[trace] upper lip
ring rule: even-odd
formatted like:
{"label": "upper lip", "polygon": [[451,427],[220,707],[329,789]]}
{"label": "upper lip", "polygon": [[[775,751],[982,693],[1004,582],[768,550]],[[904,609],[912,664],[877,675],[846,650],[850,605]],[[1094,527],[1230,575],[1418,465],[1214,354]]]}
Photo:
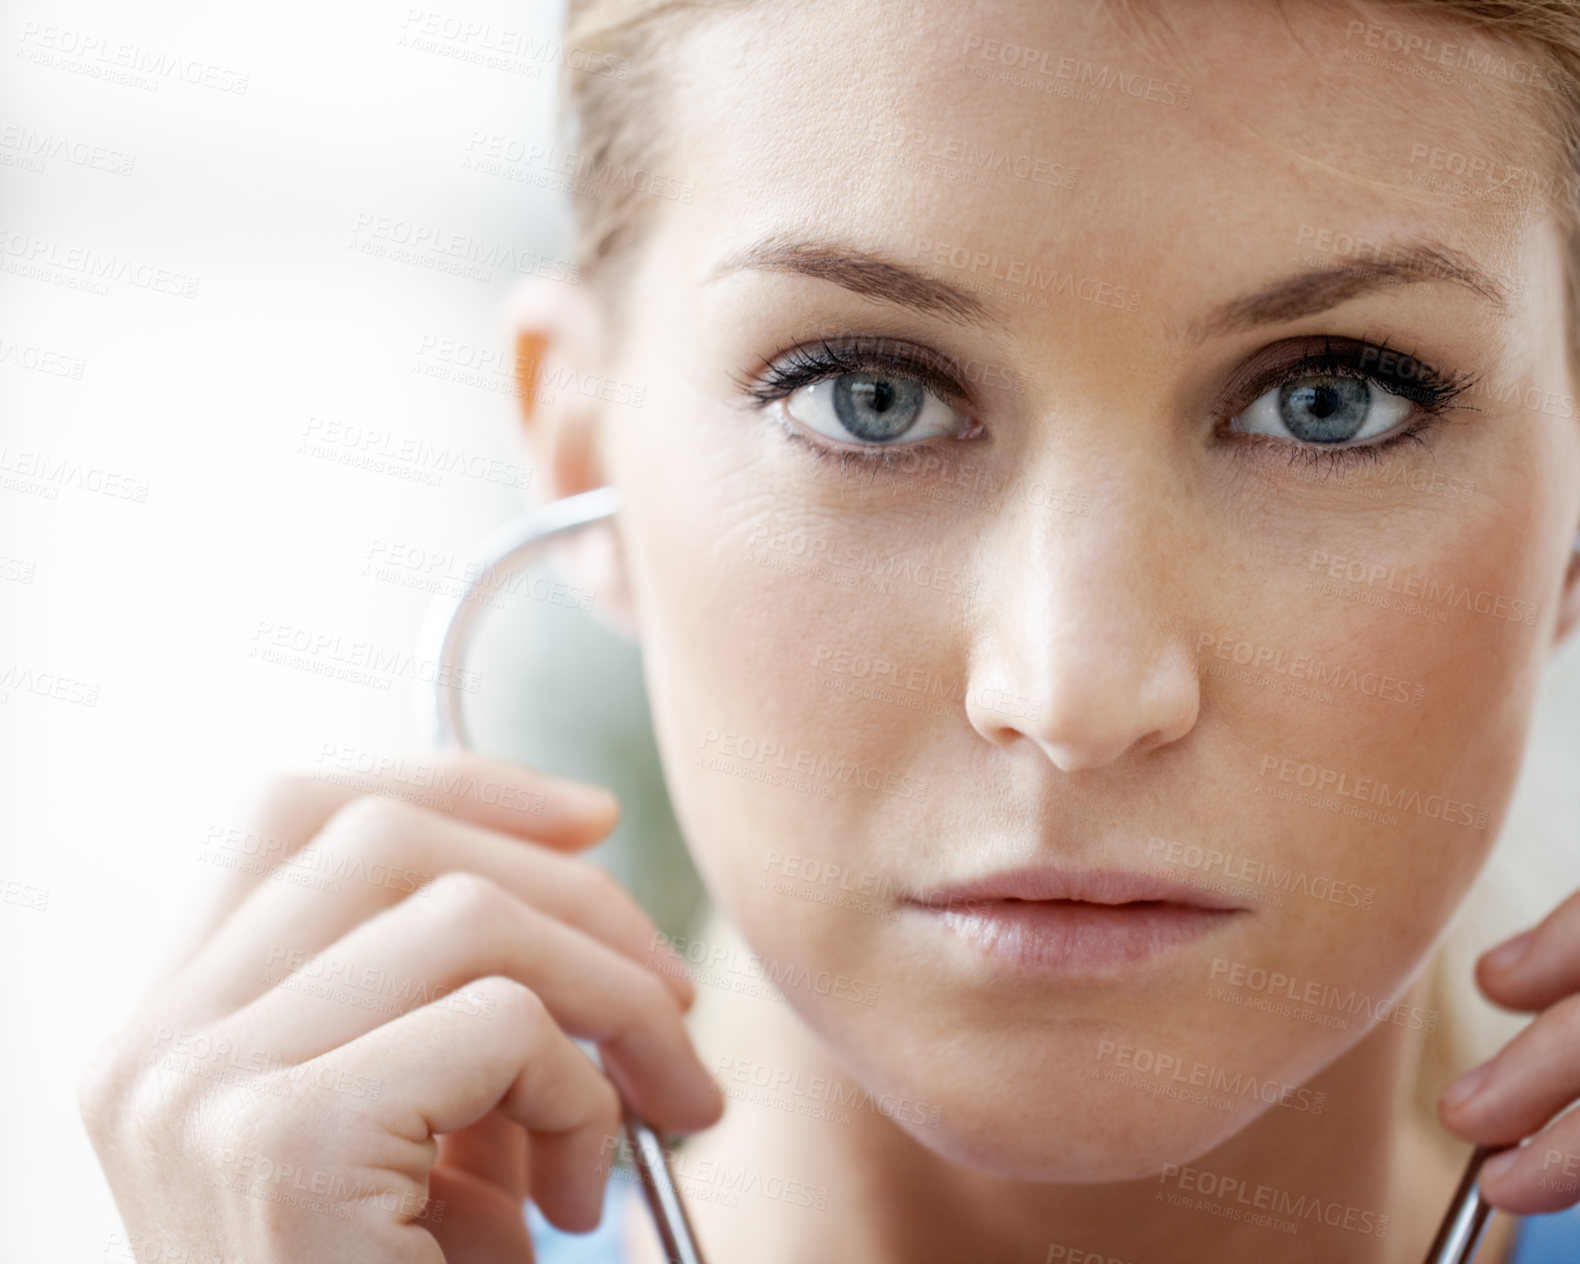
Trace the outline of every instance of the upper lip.
{"label": "upper lip", "polygon": [[998,901],[1067,901],[1116,906],[1136,902],[1164,902],[1213,910],[1235,910],[1244,906],[1192,885],[1149,874],[1115,869],[1071,869],[1052,867],[1032,867],[997,872],[979,878],[913,893],[909,901],[935,908]]}

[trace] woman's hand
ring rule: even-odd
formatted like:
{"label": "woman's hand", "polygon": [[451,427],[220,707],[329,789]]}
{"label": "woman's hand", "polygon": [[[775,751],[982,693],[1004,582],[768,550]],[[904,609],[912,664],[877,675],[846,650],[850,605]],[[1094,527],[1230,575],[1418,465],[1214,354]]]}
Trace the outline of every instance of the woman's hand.
{"label": "woman's hand", "polygon": [[1514,1011],[1539,1012],[1539,1016],[1492,1059],[1465,1073],[1445,1090],[1439,1109],[1450,1129],[1480,1145],[1503,1145],[1531,1138],[1526,1146],[1491,1157],[1484,1166],[1480,1182],[1482,1193],[1495,1206],[1520,1215],[1556,1212],[1580,1202],[1580,1110],[1553,1121],[1553,1117],[1580,1097],[1580,895],[1578,891],[1535,927],[1486,952],[1476,967],[1478,984],[1491,1001]]}
{"label": "woman's hand", "polygon": [[272,785],[239,837],[271,859],[230,891],[214,927],[190,961],[150,996],[83,1077],[82,1110],[140,1260],[530,1261],[522,1203],[529,1194],[555,1226],[583,1231],[596,1225],[620,1121],[617,1091],[570,1037],[596,1041],[609,1074],[636,1110],[661,1129],[693,1132],[718,1120],[723,1100],[692,1049],[681,1019],[694,994],[677,957],[654,951],[655,929],[633,900],[599,868],[569,855],[605,837],[618,814],[607,792],[464,755],[436,759],[451,795],[445,814],[387,797],[410,786],[379,782],[368,794],[302,778]]}

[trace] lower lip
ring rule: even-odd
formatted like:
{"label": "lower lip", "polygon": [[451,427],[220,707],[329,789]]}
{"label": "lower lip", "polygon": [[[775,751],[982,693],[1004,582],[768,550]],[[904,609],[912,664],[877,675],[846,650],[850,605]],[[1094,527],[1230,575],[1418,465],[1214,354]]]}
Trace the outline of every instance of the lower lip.
{"label": "lower lip", "polygon": [[991,900],[923,910],[991,963],[1021,971],[1063,974],[1090,973],[1143,964],[1168,956],[1221,927],[1246,910],[1209,908],[1169,902],[1142,902],[1114,905],[1062,900]]}

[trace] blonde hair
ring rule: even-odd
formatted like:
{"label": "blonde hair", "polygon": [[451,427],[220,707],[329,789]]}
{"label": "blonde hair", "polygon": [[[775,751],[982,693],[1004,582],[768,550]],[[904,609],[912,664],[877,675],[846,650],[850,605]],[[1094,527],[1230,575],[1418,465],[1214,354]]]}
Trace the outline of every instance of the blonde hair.
{"label": "blonde hair", "polygon": [[[1572,775],[1580,743],[1563,725],[1567,716],[1580,714],[1580,646],[1572,645],[1552,664],[1527,755],[1500,839],[1472,890],[1446,929],[1427,972],[1430,1009],[1442,1015],[1436,1031],[1428,1037],[1416,1081],[1415,1106],[1435,1120],[1435,1093],[1450,1076],[1497,1051],[1526,1019],[1494,1009],[1479,995],[1472,976],[1474,960],[1487,946],[1542,917],[1574,885],[1580,866]],[[663,103],[685,87],[686,66],[665,55],[681,28],[716,13],[766,0],[568,0],[566,46],[579,54],[561,81],[561,115],[584,159],[600,170],[675,168],[674,130],[668,123]],[[1580,362],[1580,126],[1580,0],[1360,0],[1347,6],[1358,15],[1408,12],[1428,19],[1465,25],[1497,42],[1525,51],[1539,70],[1524,83],[1532,95],[1531,123],[1550,137],[1554,162],[1548,202],[1565,234],[1571,370]],[[610,276],[636,253],[654,200],[627,182],[613,181],[602,199],[577,199],[573,212],[576,248],[583,274],[616,313],[619,287]],[[1155,10],[1141,0],[1099,0],[1131,41],[1155,55],[1178,61],[1182,54]]]}

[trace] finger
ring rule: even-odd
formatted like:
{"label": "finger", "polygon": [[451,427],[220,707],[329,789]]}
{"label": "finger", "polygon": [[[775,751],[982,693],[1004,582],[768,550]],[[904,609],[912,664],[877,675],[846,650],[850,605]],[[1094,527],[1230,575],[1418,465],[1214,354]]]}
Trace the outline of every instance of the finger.
{"label": "finger", "polygon": [[619,1126],[620,1103],[612,1085],[556,1024],[539,998],[519,982],[495,976],[478,980],[441,1003],[425,1005],[308,1064],[379,1078],[388,1088],[369,1109],[386,1134],[408,1145],[391,1153],[391,1160],[426,1165],[421,1145],[441,1134],[458,1132],[496,1110],[526,1129],[532,1153],[533,1197],[551,1223],[564,1230],[582,1233],[596,1227],[601,1215],[609,1142]]}
{"label": "finger", "polygon": [[604,787],[555,776],[519,765],[452,748],[407,756],[385,756],[348,772],[331,762],[332,776],[357,797],[373,795],[398,799],[499,832],[566,850],[580,850],[605,836],[617,822],[619,810],[615,796]]}
{"label": "finger", "polygon": [[430,1215],[423,1225],[441,1247],[445,1264],[533,1264],[535,1257],[524,1209],[524,1198],[514,1198],[492,1184],[465,1171],[440,1164],[429,1175],[430,1204],[442,1208],[442,1218],[435,1224]]}
{"label": "finger", "polygon": [[265,990],[264,967],[309,957],[349,933],[357,925],[415,893],[428,897],[427,882],[451,872],[470,872],[484,876],[550,916],[571,924],[660,976],[684,1007],[689,1007],[696,993],[683,961],[670,949],[639,905],[609,874],[584,860],[524,844],[515,839],[417,807],[386,799],[364,798],[344,806],[324,827],[306,853],[312,864],[288,875],[297,880],[262,883],[181,975],[180,986],[188,1023],[210,1022],[252,1001]]}
{"label": "finger", "polygon": [[359,798],[374,796],[416,803],[486,828],[568,851],[582,850],[606,836],[618,820],[618,801],[605,789],[465,752],[436,751],[417,756],[347,756],[337,747],[325,746],[326,757],[318,773],[280,776],[263,785],[237,815],[237,823],[211,823],[204,845],[241,851],[257,863],[229,871],[208,925],[217,926],[260,884],[266,871],[293,857],[338,811]]}
{"label": "finger", "polygon": [[439,1139],[439,1166],[493,1186],[516,1201],[517,1206],[527,1195],[527,1137],[521,1126],[496,1111],[491,1112],[476,1123]]}
{"label": "finger", "polygon": [[205,943],[276,865],[297,851],[339,808],[357,796],[354,790],[306,776],[278,775],[251,791],[227,821],[211,821],[202,840],[203,859],[221,868],[218,890],[197,933],[196,944]]}
{"label": "finger", "polygon": [[1493,1058],[1459,1078],[1446,1089],[1439,1107],[1445,1121],[1454,1132],[1479,1144],[1512,1144],[1530,1135],[1580,1095],[1580,995],[1566,998],[1540,1015]]}
{"label": "finger", "polygon": [[723,1105],[718,1090],[694,1051],[677,1002],[656,976],[582,932],[537,911],[497,885],[475,874],[453,873],[434,884],[432,900],[406,900],[360,926],[291,973],[225,1024],[228,1034],[242,1047],[268,1042],[273,1055],[286,1064],[300,1064],[354,1040],[380,1024],[486,976],[507,976],[532,990],[567,1033],[597,1042],[637,1110],[676,1131],[694,1131],[716,1122]]}
{"label": "finger", "polygon": [[1564,997],[1580,991],[1580,891],[1576,892],[1533,928],[1485,952],[1477,963],[1477,983],[1492,1001],[1509,1009],[1528,1012],[1544,1010]]}
{"label": "finger", "polygon": [[1564,1210],[1580,1202],[1580,1112],[1570,1111],[1518,1149],[1493,1156],[1483,1167],[1480,1183],[1482,1194],[1493,1205],[1514,1214],[1547,1214]]}

